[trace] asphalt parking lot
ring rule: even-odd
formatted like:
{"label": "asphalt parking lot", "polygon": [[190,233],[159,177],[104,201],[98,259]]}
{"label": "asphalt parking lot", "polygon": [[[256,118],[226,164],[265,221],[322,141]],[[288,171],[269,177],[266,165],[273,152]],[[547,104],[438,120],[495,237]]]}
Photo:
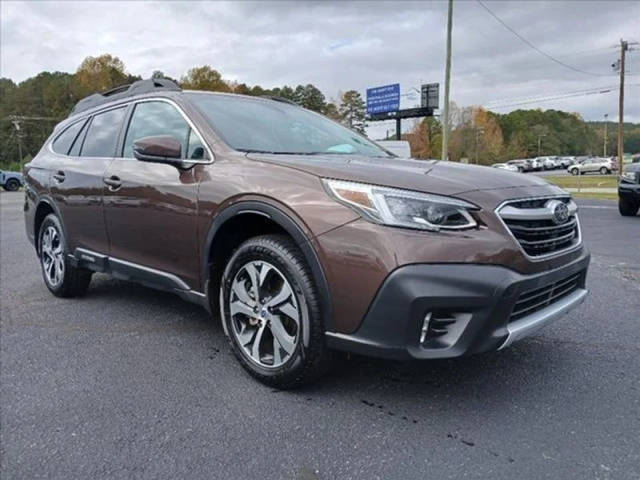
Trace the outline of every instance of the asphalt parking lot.
{"label": "asphalt parking lot", "polygon": [[255,478],[259,479],[408,478],[470,478],[631,479],[640,478],[640,218],[621,218],[613,202],[579,200],[584,238],[593,255],[588,284],[591,294],[586,303],[553,325],[506,350],[462,359],[425,363],[401,364],[356,357],[340,358],[331,375],[314,385],[292,393],[269,389],[251,379],[235,361],[219,324],[201,309],[170,295],[96,275],[86,298],[69,300],[52,297],[42,282],[36,255],[25,237],[21,207],[23,193],[0,193],[0,280],[1,284],[0,377],[1,472],[4,479],[33,478]]}

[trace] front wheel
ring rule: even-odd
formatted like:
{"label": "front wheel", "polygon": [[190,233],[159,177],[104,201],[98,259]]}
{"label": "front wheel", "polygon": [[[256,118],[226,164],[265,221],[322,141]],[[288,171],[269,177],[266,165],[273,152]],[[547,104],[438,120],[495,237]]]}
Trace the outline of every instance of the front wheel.
{"label": "front wheel", "polygon": [[261,382],[280,388],[290,388],[314,380],[326,371],[329,364],[329,353],[325,346],[319,294],[311,273],[303,255],[291,238],[281,235],[266,235],[247,240],[237,249],[229,261],[223,274],[220,296],[221,315],[234,353],[246,370]]}
{"label": "front wheel", "polygon": [[578,169],[572,169],[571,168],[570,173],[575,176],[576,175],[578,175]]}
{"label": "front wheel", "polygon": [[640,208],[640,202],[635,203],[621,197],[620,196],[618,204],[619,208],[619,213],[623,216],[635,216]]}
{"label": "front wheel", "polygon": [[601,167],[600,169],[600,173],[603,175],[610,173],[610,171],[605,167]]}
{"label": "front wheel", "polygon": [[49,214],[44,219],[39,230],[38,241],[38,249],[43,277],[46,287],[55,295],[61,297],[70,297],[83,295],[87,290],[91,279],[92,271],[78,268],[73,266],[70,261],[68,248],[60,221],[55,214]]}

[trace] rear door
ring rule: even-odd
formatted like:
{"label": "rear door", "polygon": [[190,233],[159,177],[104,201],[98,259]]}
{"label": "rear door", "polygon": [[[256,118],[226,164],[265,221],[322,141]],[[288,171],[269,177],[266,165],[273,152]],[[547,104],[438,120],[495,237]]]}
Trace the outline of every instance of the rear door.
{"label": "rear door", "polygon": [[208,162],[209,154],[201,138],[181,111],[174,103],[167,100],[156,99],[137,102],[131,110],[119,155],[110,165],[104,179],[109,183],[104,192],[105,217],[111,245],[110,256],[115,259],[176,276],[192,288],[199,288],[199,261],[197,235],[197,214],[198,172],[201,167],[179,168],[173,165],[140,161],[133,157],[133,143],[140,138],[162,135],[170,135],[181,141],[183,158]]}
{"label": "rear door", "polygon": [[97,114],[73,124],[54,140],[51,146],[56,155],[51,172],[51,194],[60,212],[68,243],[71,251],[78,247],[101,253],[108,252],[109,246],[104,219],[102,198],[104,173],[115,154],[127,107],[117,107]]}

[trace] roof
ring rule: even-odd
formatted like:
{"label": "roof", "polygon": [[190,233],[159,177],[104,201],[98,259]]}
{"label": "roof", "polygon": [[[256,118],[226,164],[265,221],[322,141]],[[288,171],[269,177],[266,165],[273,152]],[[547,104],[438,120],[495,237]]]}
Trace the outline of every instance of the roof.
{"label": "roof", "polygon": [[143,94],[161,91],[183,91],[178,85],[172,81],[167,79],[149,79],[145,80],[140,80],[128,85],[120,86],[102,93],[96,93],[82,99],[75,105],[71,113],[73,115],[116,100],[123,99]]}

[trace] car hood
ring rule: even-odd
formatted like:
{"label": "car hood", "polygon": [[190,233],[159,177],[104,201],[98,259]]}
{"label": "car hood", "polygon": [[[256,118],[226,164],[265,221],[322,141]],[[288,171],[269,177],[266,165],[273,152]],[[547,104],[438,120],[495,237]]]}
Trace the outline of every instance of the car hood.
{"label": "car hood", "polygon": [[291,167],[320,177],[347,180],[437,194],[448,195],[477,200],[479,196],[474,192],[495,192],[490,197],[495,201],[539,195],[561,194],[566,192],[536,176],[512,172],[495,168],[434,160],[412,160],[392,158],[377,158],[349,155],[279,155],[250,153],[246,156],[251,159]]}

